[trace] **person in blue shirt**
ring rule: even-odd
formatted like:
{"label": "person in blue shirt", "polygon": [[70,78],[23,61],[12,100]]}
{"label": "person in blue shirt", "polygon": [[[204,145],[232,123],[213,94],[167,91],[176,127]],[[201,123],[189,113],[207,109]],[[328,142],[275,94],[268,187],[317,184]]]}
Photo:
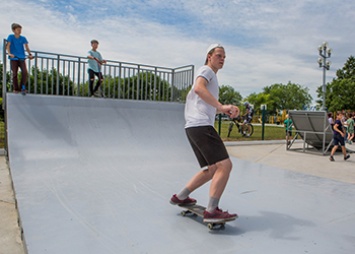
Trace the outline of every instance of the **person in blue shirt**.
{"label": "person in blue shirt", "polygon": [[[21,35],[22,30],[22,26],[14,22],[11,26],[13,33],[8,36],[7,41],[6,48],[10,61],[11,69],[12,73],[13,91],[15,93],[19,93],[21,88],[26,93],[27,73],[27,69],[25,61],[26,57],[24,47],[28,54],[28,59],[34,59],[29,48],[27,38]],[[18,71],[19,67],[21,71],[21,82],[19,87],[18,80]]]}
{"label": "person in blue shirt", "polygon": [[[88,57],[87,55],[88,61],[89,85],[90,91],[91,96],[102,96],[102,92],[101,94],[97,94],[98,91],[103,80],[103,76],[101,70],[101,65],[106,63],[106,59],[104,61],[101,55],[97,50],[99,43],[97,40],[92,40],[91,43],[92,48],[88,53]],[[98,80],[97,80],[95,88],[93,86],[95,78],[95,74],[97,76]]]}
{"label": "person in blue shirt", "polygon": [[334,146],[331,151],[330,157],[330,161],[334,161],[334,157],[333,157],[339,146],[340,145],[344,156],[344,160],[346,160],[350,158],[350,155],[347,154],[346,151],[344,138],[346,133],[344,131],[341,119],[343,118],[343,114],[342,112],[338,112],[337,115],[337,117],[333,127],[333,144]]}

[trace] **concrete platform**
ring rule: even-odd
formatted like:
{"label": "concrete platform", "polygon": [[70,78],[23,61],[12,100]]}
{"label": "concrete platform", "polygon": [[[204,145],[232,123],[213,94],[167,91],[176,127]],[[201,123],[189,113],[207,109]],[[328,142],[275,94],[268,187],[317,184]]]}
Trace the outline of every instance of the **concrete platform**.
{"label": "concrete platform", "polygon": [[[178,104],[120,101],[97,99],[8,95],[8,110],[10,166],[24,237],[24,246],[28,253],[210,253],[353,253],[355,249],[355,185],[350,181],[334,180],[331,176],[327,178],[294,171],[281,165],[267,165],[269,156],[278,156],[277,152],[265,153],[265,147],[261,148],[262,153],[258,155],[253,148],[244,158],[232,157],[234,168],[220,207],[239,214],[241,218],[228,224],[224,231],[209,231],[206,226],[192,218],[185,218],[180,215],[180,209],[168,203],[170,196],[179,190],[198,168],[197,163],[186,140],[183,129],[183,106]],[[313,161],[314,155],[286,152],[297,158],[296,163],[302,167],[306,164],[309,168],[323,170]],[[206,204],[208,199],[208,184],[195,192],[193,196],[202,204]],[[327,157],[319,156],[336,170],[351,165],[353,161],[330,163]],[[245,146],[228,150],[237,156],[247,150]],[[279,161],[288,160],[283,165],[292,164],[283,154]],[[278,151],[278,147],[273,147],[271,151]]]}
{"label": "concrete platform", "polygon": [[303,144],[300,142],[296,142],[293,146],[293,148],[300,148],[300,151],[290,150],[286,150],[285,141],[267,142],[269,141],[254,141],[250,142],[232,142],[226,143],[227,149],[230,155],[237,158],[261,164],[270,166],[275,168],[288,170],[314,176],[335,180],[342,182],[355,184],[355,153],[350,153],[351,158],[345,162],[341,153],[336,153],[334,157],[336,161],[331,163],[329,160],[329,154],[324,156],[323,156],[321,152],[305,153],[301,151]]}

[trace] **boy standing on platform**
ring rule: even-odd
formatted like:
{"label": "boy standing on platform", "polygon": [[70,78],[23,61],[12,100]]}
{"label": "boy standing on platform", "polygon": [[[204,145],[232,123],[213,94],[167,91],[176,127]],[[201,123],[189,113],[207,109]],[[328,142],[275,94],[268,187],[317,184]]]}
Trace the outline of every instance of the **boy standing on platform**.
{"label": "boy standing on platform", "polygon": [[[101,70],[101,65],[107,62],[105,60],[104,61],[101,55],[97,50],[99,43],[97,40],[92,40],[91,43],[92,48],[88,53],[87,59],[88,57],[88,63],[89,83],[90,92],[90,96],[103,96],[102,92],[99,94],[97,93],[103,80],[103,76]],[[97,80],[95,88],[93,86],[95,78],[95,74],[97,76],[98,80]]]}
{"label": "boy standing on platform", "polygon": [[[24,94],[26,92],[27,74],[27,69],[25,61],[26,57],[24,48],[24,46],[28,54],[28,59],[34,59],[29,48],[27,38],[21,35],[22,30],[22,26],[14,22],[11,27],[14,34],[9,35],[7,39],[6,49],[10,60],[12,74],[13,92],[16,93],[20,92],[21,89]],[[21,71],[21,82],[19,87],[18,80],[18,71],[19,67]]]}

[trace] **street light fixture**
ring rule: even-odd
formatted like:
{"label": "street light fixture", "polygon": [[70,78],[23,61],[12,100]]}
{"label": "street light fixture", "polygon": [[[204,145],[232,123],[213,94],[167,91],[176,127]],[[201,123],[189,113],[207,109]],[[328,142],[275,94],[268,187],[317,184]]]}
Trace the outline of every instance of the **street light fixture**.
{"label": "street light fixture", "polygon": [[327,42],[323,42],[318,48],[320,58],[319,58],[317,62],[318,62],[320,68],[323,68],[323,82],[322,91],[323,95],[322,110],[326,110],[325,104],[326,94],[326,70],[329,70],[330,68],[331,62],[326,60],[331,57],[332,49],[328,47],[328,43]]}

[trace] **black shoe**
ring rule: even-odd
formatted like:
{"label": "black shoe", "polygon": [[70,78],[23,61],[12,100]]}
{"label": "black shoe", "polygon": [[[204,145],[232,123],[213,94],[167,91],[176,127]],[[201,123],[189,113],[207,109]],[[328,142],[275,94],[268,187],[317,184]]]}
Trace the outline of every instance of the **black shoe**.
{"label": "black shoe", "polygon": [[350,155],[346,155],[344,158],[344,160],[346,160],[350,158]]}
{"label": "black shoe", "polygon": [[335,161],[333,157],[334,156],[330,156],[329,160],[331,161]]}

